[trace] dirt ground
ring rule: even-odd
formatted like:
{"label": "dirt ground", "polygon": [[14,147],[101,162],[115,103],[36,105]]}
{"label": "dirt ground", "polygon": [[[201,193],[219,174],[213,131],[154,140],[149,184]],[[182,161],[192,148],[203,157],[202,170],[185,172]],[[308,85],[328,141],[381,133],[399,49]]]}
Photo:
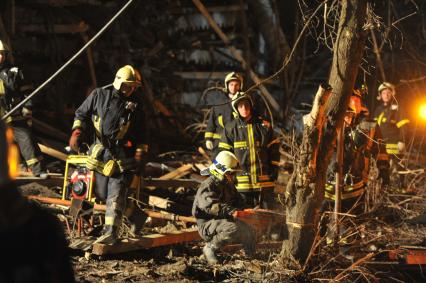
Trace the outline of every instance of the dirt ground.
{"label": "dirt ground", "polygon": [[[369,211],[360,217],[348,218],[345,234],[354,236],[348,237],[349,243],[340,247],[339,251],[328,244],[325,237],[318,239],[317,248],[306,266],[298,269],[288,269],[279,259],[280,247],[273,250],[258,250],[254,259],[247,259],[241,250],[233,252],[220,252],[221,265],[208,266],[202,255],[202,242],[196,242],[155,248],[116,255],[112,255],[99,257],[81,250],[71,250],[74,269],[77,282],[317,282],[328,281],[343,273],[343,279],[339,282],[425,282],[426,278],[422,271],[423,266],[409,266],[403,263],[403,258],[386,266],[388,251],[400,246],[409,246],[426,247],[426,191],[422,187],[414,195],[376,190],[369,191],[367,198],[375,201],[369,203]],[[22,193],[56,197],[60,197],[58,188],[48,188],[35,183],[21,186]],[[150,223],[144,230],[145,234],[179,229],[178,223],[162,220]],[[46,207],[62,219],[67,215],[65,208],[51,205]],[[356,263],[370,255],[372,258],[359,264]],[[69,238],[71,243],[75,238]]]}

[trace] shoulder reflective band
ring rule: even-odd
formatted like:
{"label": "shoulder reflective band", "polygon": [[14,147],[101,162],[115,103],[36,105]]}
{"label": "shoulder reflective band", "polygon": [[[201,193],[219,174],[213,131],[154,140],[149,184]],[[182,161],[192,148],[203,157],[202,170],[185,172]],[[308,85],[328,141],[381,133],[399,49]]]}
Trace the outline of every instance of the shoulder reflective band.
{"label": "shoulder reflective band", "polygon": [[408,124],[410,121],[408,119],[404,119],[396,123],[397,128],[400,128],[406,124]]}

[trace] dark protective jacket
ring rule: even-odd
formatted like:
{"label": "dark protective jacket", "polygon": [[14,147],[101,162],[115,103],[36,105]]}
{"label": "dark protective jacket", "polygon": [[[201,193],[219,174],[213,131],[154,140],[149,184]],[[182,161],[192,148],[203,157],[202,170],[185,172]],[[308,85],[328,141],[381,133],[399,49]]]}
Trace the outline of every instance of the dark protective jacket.
{"label": "dark protective jacket", "polygon": [[404,130],[406,126],[410,121],[403,115],[397,104],[391,104],[387,105],[381,104],[376,109],[374,114],[374,118],[377,122],[380,127],[384,140],[386,144],[386,149],[389,154],[399,154],[398,145],[397,147],[398,142],[404,142]]}
{"label": "dark protective jacket", "polygon": [[139,148],[143,151],[147,151],[147,146],[146,142],[147,136],[145,119],[140,98],[138,94],[134,93],[128,98],[124,97],[120,92],[111,86],[102,88],[96,88],[76,111],[74,123],[72,129],[80,128],[84,131],[90,126],[94,127],[96,135],[95,141],[90,150],[90,155],[87,162],[87,167],[92,170],[95,170],[108,176],[113,173],[110,169],[116,172],[117,166],[120,172],[133,169],[136,166],[134,158],[135,151]]}
{"label": "dark protective jacket", "polygon": [[0,186],[0,252],[3,257],[8,259],[2,262],[0,270],[0,282],[21,283],[38,282],[42,283],[59,282],[75,282],[66,239],[61,223],[56,216],[43,209],[38,205],[25,199],[18,191],[15,184],[12,183]]}
{"label": "dark protective jacket", "polygon": [[197,218],[197,222],[199,221],[204,222],[213,219],[227,219],[232,218],[232,213],[236,211],[237,209],[242,208],[243,203],[241,198],[234,186],[229,184],[225,181],[219,181],[215,176],[211,176],[203,181],[200,185],[197,191],[193,204],[192,211],[192,215]]}
{"label": "dark protective jacket", "polygon": [[231,103],[231,99],[227,98],[223,105],[213,106],[211,112],[209,116],[205,133],[205,140],[211,140],[219,142],[221,138],[221,134],[225,126],[226,125],[236,118],[237,114],[233,111]]}
{"label": "dark protective jacket", "polygon": [[[6,66],[8,65],[2,65],[0,68],[0,115],[3,116],[23,100],[25,96],[21,90],[23,83],[24,77],[22,71],[16,67]],[[10,116],[6,119],[6,123],[16,122],[24,120],[27,120],[27,118],[22,116],[22,110],[17,110]],[[30,101],[25,104],[25,107],[30,109],[32,105]]]}
{"label": "dark protective jacket", "polygon": [[[389,157],[386,151],[382,138],[381,131],[376,122],[364,119],[354,128],[347,127],[344,134],[343,173],[343,181],[342,200],[354,198],[358,197],[364,193],[364,189],[368,179],[370,161],[371,157],[375,159],[379,171],[384,170],[389,170]],[[335,151],[327,171],[327,182],[325,190],[325,198],[331,200],[335,200],[335,174],[337,170],[337,157]]]}
{"label": "dark protective jacket", "polygon": [[237,182],[236,187],[239,192],[259,191],[263,188],[273,188],[277,173],[280,158],[279,151],[279,139],[275,138],[270,123],[257,117],[252,117],[250,121],[246,122],[240,118],[236,119],[226,126],[219,144],[219,148],[223,150],[228,150],[234,152],[240,163],[241,171],[237,172]]}

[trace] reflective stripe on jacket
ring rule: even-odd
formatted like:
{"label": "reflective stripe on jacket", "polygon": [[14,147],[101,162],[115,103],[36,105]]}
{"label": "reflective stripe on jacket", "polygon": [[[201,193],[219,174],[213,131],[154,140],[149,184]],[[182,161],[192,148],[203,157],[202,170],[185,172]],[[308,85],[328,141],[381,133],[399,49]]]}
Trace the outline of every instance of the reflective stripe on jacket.
{"label": "reflective stripe on jacket", "polygon": [[410,121],[406,118],[404,116],[399,109],[398,105],[394,104],[387,105],[381,104],[376,109],[374,114],[374,118],[377,122],[380,127],[383,137],[386,143],[389,144],[388,151],[389,154],[398,154],[399,152],[395,146],[399,142],[404,142],[404,129]]}
{"label": "reflective stripe on jacket", "polygon": [[105,167],[108,163],[107,169],[119,168],[121,172],[134,168],[135,163],[134,159],[135,151],[139,148],[142,150],[147,149],[146,143],[147,135],[145,124],[145,119],[141,103],[136,93],[127,98],[123,96],[112,87],[97,88],[91,93],[76,111],[74,123],[72,129],[81,128],[84,132],[90,125],[95,129],[96,137],[95,143],[91,146],[90,155],[88,159],[88,164],[89,169],[95,170],[107,176]]}
{"label": "reflective stripe on jacket", "polygon": [[248,123],[239,118],[235,120],[225,127],[221,141],[219,144],[219,149],[233,151],[237,157],[240,163],[241,171],[237,172],[237,182],[236,187],[238,191],[259,191],[261,188],[274,187],[274,182],[269,176],[276,170],[280,160],[279,149],[280,141],[274,137],[272,129],[268,121],[264,121],[257,117],[253,117]]}

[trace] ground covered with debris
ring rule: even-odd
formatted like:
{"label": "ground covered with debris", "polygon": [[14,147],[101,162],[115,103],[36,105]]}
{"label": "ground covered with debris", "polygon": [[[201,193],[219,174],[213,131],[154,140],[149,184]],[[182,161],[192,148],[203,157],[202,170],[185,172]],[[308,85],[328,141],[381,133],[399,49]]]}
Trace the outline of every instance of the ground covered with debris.
{"label": "ground covered with debris", "polygon": [[[412,260],[424,260],[426,247],[426,192],[421,185],[422,176],[416,181],[417,185],[415,193],[397,193],[390,188],[381,190],[379,184],[371,182],[367,197],[367,211],[360,216],[348,215],[342,220],[342,236],[338,244],[333,243],[326,237],[317,236],[315,244],[305,265],[296,267],[289,263],[283,263],[280,259],[280,247],[279,242],[264,238],[254,259],[246,258],[243,251],[237,247],[228,246],[220,255],[223,264],[208,267],[202,253],[202,243],[199,241],[152,248],[111,255],[98,256],[81,249],[72,249],[72,258],[77,282],[206,282],[213,281],[236,282],[317,282],[334,279],[340,282],[422,282],[426,276],[422,271],[423,264],[412,264]],[[149,219],[142,234],[166,233],[185,228],[191,228],[191,224],[176,221]],[[60,198],[60,190],[54,187],[49,188],[34,182],[21,186],[23,194],[40,195]],[[68,216],[66,207],[55,205],[46,205],[48,209],[57,214],[62,221]],[[70,244],[79,239],[68,233]],[[412,257],[413,251],[417,251],[418,258]]]}

